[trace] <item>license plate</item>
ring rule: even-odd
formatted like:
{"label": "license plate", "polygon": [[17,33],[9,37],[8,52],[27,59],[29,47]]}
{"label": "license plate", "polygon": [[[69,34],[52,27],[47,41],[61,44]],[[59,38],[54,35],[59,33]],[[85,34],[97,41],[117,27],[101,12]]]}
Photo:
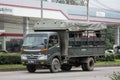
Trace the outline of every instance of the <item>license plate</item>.
{"label": "license plate", "polygon": [[34,64],[36,62],[33,60],[28,60],[29,65],[30,64]]}

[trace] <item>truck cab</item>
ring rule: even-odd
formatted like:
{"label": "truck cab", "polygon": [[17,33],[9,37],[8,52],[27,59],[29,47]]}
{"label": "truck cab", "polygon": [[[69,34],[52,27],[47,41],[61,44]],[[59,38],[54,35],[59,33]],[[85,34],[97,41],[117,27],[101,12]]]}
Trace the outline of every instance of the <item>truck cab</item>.
{"label": "truck cab", "polygon": [[45,67],[50,67],[51,61],[53,58],[54,57],[58,58],[59,60],[60,58],[60,40],[57,32],[37,32],[33,33],[30,33],[25,36],[24,41],[22,48],[22,52],[21,59],[23,64],[28,66],[27,67],[27,68],[29,72],[34,72],[37,66],[41,66],[47,68]]}

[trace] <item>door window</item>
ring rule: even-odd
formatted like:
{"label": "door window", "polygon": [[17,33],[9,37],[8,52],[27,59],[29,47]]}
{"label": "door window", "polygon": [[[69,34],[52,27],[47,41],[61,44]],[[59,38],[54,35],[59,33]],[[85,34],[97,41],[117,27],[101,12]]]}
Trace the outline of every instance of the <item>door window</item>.
{"label": "door window", "polygon": [[51,37],[50,35],[49,41],[49,45],[48,43],[49,47],[51,47],[58,43],[58,36],[56,35],[52,35]]}

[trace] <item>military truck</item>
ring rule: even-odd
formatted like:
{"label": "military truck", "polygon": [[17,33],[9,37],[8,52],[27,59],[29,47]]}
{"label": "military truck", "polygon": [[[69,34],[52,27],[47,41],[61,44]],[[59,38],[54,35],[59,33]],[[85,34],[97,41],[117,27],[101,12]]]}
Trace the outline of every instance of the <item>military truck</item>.
{"label": "military truck", "polygon": [[71,22],[59,20],[44,20],[42,19],[37,22],[34,27],[34,32],[26,34],[24,38],[23,47],[22,45],[21,52],[22,50],[21,58],[22,64],[26,65],[28,72],[30,72],[32,73],[36,71],[36,69],[42,69],[46,68],[50,70],[50,72],[59,72],[60,70],[65,71],[70,71],[72,67],[73,66],[77,67],[81,66],[82,70],[85,71],[91,71],[94,69],[95,57],[98,56],[102,56],[104,55],[105,47],[105,35],[106,25],[102,23],[81,22]]}

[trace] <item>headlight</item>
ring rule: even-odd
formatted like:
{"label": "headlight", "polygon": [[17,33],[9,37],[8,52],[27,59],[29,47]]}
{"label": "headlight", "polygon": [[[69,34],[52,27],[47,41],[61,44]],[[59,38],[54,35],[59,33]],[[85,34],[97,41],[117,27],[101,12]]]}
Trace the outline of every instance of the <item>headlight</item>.
{"label": "headlight", "polygon": [[27,60],[27,56],[25,55],[21,55],[21,60]]}
{"label": "headlight", "polygon": [[38,55],[38,60],[47,60],[47,55],[40,55],[39,57]]}

